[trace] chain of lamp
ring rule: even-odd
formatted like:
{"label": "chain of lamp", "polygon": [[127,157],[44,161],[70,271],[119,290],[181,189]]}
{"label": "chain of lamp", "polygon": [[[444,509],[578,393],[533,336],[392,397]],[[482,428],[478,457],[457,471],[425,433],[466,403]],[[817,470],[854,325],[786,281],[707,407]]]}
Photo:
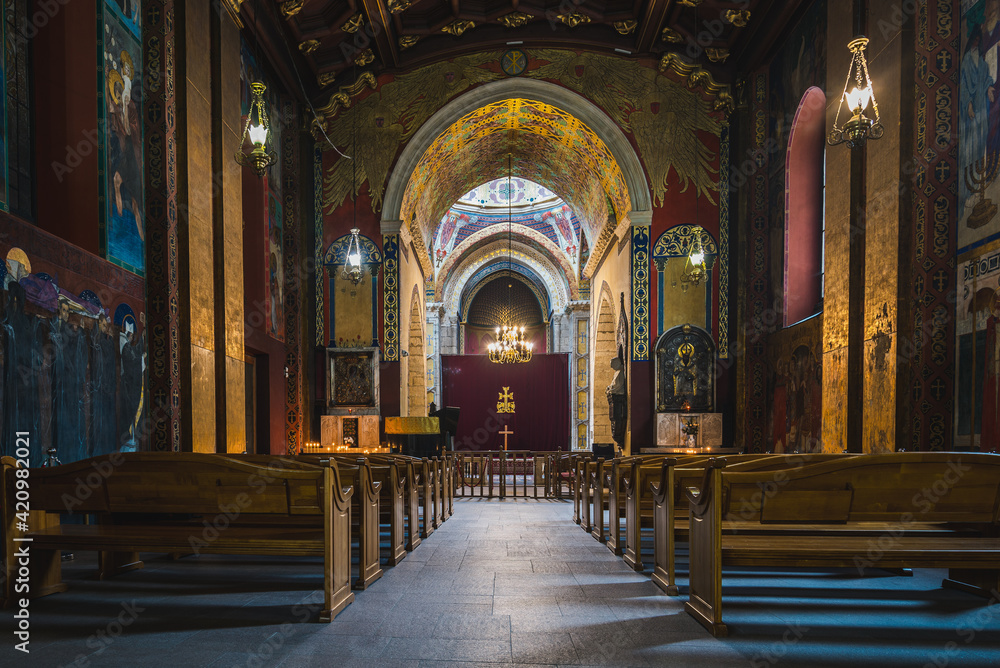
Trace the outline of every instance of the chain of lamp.
{"label": "chain of lamp", "polygon": [[[491,363],[524,363],[530,361],[533,351],[533,344],[524,340],[524,326],[519,327],[506,323],[496,328],[497,341],[488,345],[488,355]],[[512,199],[513,195],[511,178],[512,172],[512,152],[508,157],[507,191],[508,207],[508,280],[512,282]],[[511,306],[510,289],[512,284],[508,282],[508,313],[511,313]]]}

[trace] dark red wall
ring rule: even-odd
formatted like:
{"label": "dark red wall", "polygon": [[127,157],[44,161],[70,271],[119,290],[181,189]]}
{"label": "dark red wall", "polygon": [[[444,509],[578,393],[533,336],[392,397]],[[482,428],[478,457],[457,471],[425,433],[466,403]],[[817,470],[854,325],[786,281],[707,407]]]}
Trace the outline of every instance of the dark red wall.
{"label": "dark red wall", "polygon": [[[285,344],[269,335],[267,331],[266,280],[265,262],[267,234],[267,182],[253,173],[249,168],[243,168],[243,180],[244,257],[245,345],[247,354],[256,358],[257,388],[257,451],[283,455],[286,451],[285,434]],[[295,307],[286,300],[285,308]]]}
{"label": "dark red wall", "polygon": [[34,59],[34,98],[37,195],[37,226],[95,255],[99,251],[98,106],[97,47],[96,43],[97,17],[96,0],[76,0],[64,4],[32,41],[33,52],[45,55]]}

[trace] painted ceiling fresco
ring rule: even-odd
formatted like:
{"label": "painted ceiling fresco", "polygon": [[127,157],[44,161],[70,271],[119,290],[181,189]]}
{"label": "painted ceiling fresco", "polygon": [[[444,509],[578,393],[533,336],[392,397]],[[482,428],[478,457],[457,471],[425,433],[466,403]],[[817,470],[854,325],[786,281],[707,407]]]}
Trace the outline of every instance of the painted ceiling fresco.
{"label": "painted ceiling fresco", "polygon": [[510,179],[510,212],[508,216],[508,183],[505,177],[481,185],[469,192],[451,207],[439,223],[431,252],[438,267],[452,251],[473,234],[489,228],[492,234],[506,235],[508,221],[518,228],[527,227],[543,235],[566,254],[573,265],[577,262],[580,230],[580,222],[561,198],[539,184],[519,178]]}
{"label": "painted ceiling fresco", "polygon": [[[716,189],[715,153],[705,142],[708,135],[718,135],[732,100],[727,87],[717,84],[707,72],[678,58],[664,58],[658,70],[646,63],[603,54],[555,49],[531,49],[527,68],[521,76],[557,82],[590,100],[611,117],[635,142],[656,204],[661,206],[668,188],[668,178],[673,172],[682,190],[693,184],[698,192],[714,202]],[[325,151],[333,151],[331,144],[356,160],[339,159],[327,162],[324,175],[324,211],[330,215],[350,193],[369,183],[373,211],[380,211],[389,170],[402,147],[427,120],[449,100],[478,85],[506,77],[499,70],[500,51],[487,51],[423,66],[401,75],[375,78],[367,72],[318,111],[322,119],[313,128]],[[547,162],[517,167],[514,175],[533,180],[562,195],[582,221],[607,219],[607,197],[596,178],[581,184],[578,170],[565,169],[576,162],[577,150],[528,132],[518,132],[514,142],[501,131],[473,142],[474,156],[463,156],[463,166],[473,165],[480,177],[458,188],[460,170],[452,168],[443,182],[454,186],[434,206],[425,203],[415,208],[421,228],[414,241],[428,245],[448,205],[479,183],[506,173],[506,156],[513,148],[516,159],[541,154]],[[604,248],[599,235],[593,235],[591,248],[598,253]]]}
{"label": "painted ceiling fresco", "polygon": [[[436,293],[443,294],[445,281],[454,276],[454,270],[479,257],[484,253],[498,253],[505,256],[508,248],[508,241],[505,235],[496,234],[493,230],[487,228],[473,233],[460,244],[455,245],[452,251],[446,255],[441,263],[436,265],[433,273]],[[578,273],[575,261],[570,259],[567,254],[544,235],[532,228],[514,225],[511,245],[516,253],[520,251],[545,259],[546,263],[558,268],[568,287],[572,299],[578,292]]]}
{"label": "painted ceiling fresco", "polygon": [[579,211],[590,236],[601,229],[608,218],[610,204],[616,219],[626,215],[631,207],[625,182],[620,169],[604,142],[576,117],[550,105],[517,97],[481,107],[458,120],[432,143],[411,176],[402,206],[402,220],[440,220],[451,204],[475,185],[507,172],[507,155],[513,154],[510,169],[514,175],[534,181],[563,196],[573,209]]}

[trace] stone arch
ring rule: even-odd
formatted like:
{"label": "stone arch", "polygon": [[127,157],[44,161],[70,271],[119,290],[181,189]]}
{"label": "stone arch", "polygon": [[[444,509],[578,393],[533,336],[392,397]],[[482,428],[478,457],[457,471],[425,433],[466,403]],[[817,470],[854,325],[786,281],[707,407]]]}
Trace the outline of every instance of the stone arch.
{"label": "stone arch", "polygon": [[644,170],[634,149],[622,130],[596,105],[574,92],[557,84],[535,79],[510,78],[484,84],[447,103],[415,132],[392,169],[385,195],[382,217],[384,223],[400,220],[403,198],[411,175],[426,151],[439,135],[459,119],[482,106],[513,97],[534,99],[563,109],[580,119],[605,143],[620,168],[627,187],[633,212],[651,211],[652,203]]}
{"label": "stone arch", "polygon": [[425,320],[421,311],[421,304],[419,286],[415,285],[411,294],[409,318],[409,336],[408,341],[405,373],[401,374],[401,379],[404,384],[403,391],[407,399],[407,415],[414,416],[427,416],[426,367],[426,357],[424,337],[425,327]]}
{"label": "stone arch", "polygon": [[613,444],[612,430],[605,390],[612,382],[614,374],[610,361],[617,356],[615,300],[606,281],[601,288],[594,336],[593,349],[594,370],[593,376],[593,443]]}

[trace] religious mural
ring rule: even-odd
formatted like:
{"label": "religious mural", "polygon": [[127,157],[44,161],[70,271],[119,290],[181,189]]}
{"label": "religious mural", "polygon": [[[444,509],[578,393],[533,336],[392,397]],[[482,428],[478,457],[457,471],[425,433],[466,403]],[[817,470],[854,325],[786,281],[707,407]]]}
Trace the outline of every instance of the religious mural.
{"label": "religious mural", "polygon": [[[112,312],[93,290],[85,289],[77,295],[58,284],[58,275],[34,271],[30,257],[17,247],[8,250],[5,260],[0,263],[0,426],[13,425],[32,434],[31,466],[38,466],[54,455],[62,464],[119,450],[138,449],[146,436],[144,335],[131,307],[121,302]],[[0,453],[12,456],[15,446],[15,429],[3,427],[0,431]]]}
{"label": "religious mural", "polygon": [[962,33],[961,80],[959,91],[959,154],[958,245],[960,253],[979,242],[1000,238],[1000,219],[997,215],[1000,187],[997,178],[1000,167],[1000,92],[997,88],[998,64],[1000,57],[1000,0],[979,0],[974,2],[962,1],[963,18],[960,22]]}
{"label": "religious mural", "polygon": [[822,370],[821,357],[822,317],[815,317],[771,335],[768,340],[769,371],[768,376],[768,393],[772,400],[768,404],[767,450],[771,452],[822,452],[821,434],[822,416]]}
{"label": "religious mural", "polygon": [[714,380],[715,368],[715,347],[709,333],[697,326],[683,325],[663,333],[655,346],[656,374],[656,412],[714,412],[715,394]]}
{"label": "religious mural", "polygon": [[266,321],[269,335],[281,341],[285,340],[283,248],[282,204],[273,193],[268,193],[268,205],[266,255],[264,264],[266,279],[265,299],[267,308]]}
{"label": "religious mural", "polygon": [[986,451],[1000,451],[1000,341],[997,336],[997,326],[1000,321],[1000,251],[994,250],[959,266],[959,297],[957,307],[957,353],[958,363],[956,421],[956,445],[981,448]]}
{"label": "religious mural", "polygon": [[[8,166],[7,153],[8,149],[7,134],[7,96],[5,91],[0,97],[0,210],[9,212],[8,179]],[[0,81],[7,82],[6,48],[0,50]],[[6,37],[7,21],[0,21],[0,44],[6,44]]]}
{"label": "religious mural", "polygon": [[144,275],[144,210],[143,140],[141,116],[142,102],[142,63],[140,14],[138,3],[131,0],[103,0],[100,11],[101,87],[99,111],[101,127],[101,160],[103,164],[101,190],[102,211],[101,222],[101,244],[104,255],[111,262],[140,275]]}

